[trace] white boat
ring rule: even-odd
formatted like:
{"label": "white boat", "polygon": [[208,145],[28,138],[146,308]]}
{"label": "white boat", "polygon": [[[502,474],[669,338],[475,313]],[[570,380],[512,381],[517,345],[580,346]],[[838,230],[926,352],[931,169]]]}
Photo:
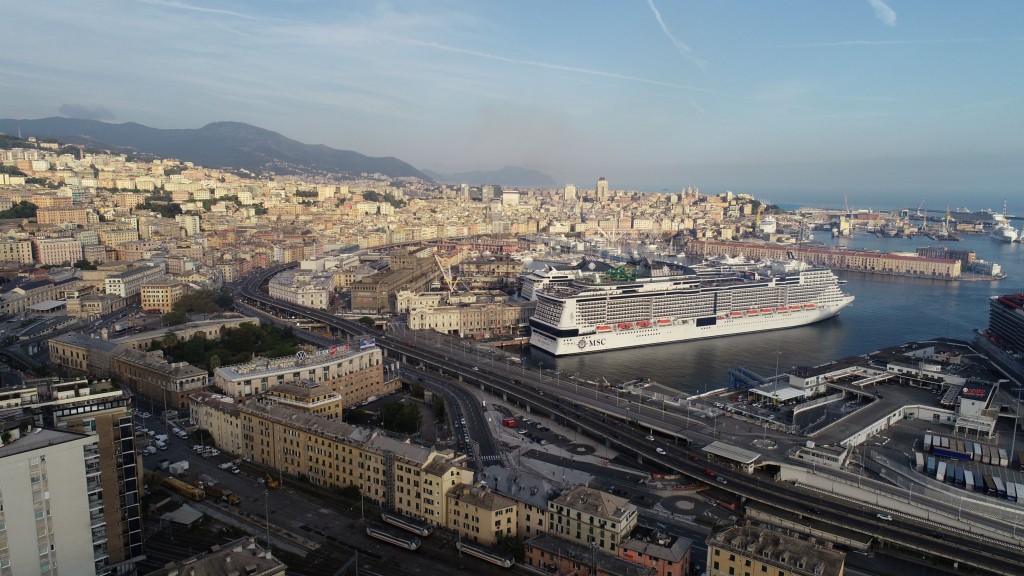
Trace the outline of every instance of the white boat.
{"label": "white boat", "polygon": [[1018,235],[1017,230],[1007,223],[1000,223],[994,226],[989,236],[999,241],[1009,243],[1014,242],[1018,240]]}
{"label": "white boat", "polygon": [[[617,267],[598,274],[579,276],[565,283],[548,283],[534,291],[537,307],[531,321],[531,345],[557,356],[603,351],[796,327],[831,318],[853,302],[854,297],[841,292],[838,280],[831,270],[793,262],[770,262],[753,269],[729,270],[718,273],[698,273],[693,268],[658,264],[656,269],[646,269],[636,273],[628,267]],[[786,313],[775,313],[785,307]]]}

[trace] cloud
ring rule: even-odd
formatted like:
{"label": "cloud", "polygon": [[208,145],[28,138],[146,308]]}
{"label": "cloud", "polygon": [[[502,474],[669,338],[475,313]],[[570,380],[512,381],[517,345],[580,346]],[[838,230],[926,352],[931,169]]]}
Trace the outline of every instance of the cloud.
{"label": "cloud", "polygon": [[695,56],[691,48],[687,45],[675,37],[669,30],[656,6],[654,5],[653,0],[647,0],[648,5],[656,19],[663,32],[676,47],[681,55],[693,62],[702,69],[708,64],[708,62]]}
{"label": "cloud", "polygon": [[897,15],[883,0],[867,0],[874,10],[875,16],[880,22],[887,26],[892,27],[896,27]]}
{"label": "cloud", "polygon": [[197,12],[209,14],[213,14],[248,19],[257,19],[257,17],[247,14],[234,11],[204,7],[173,0],[140,0],[144,3],[152,5]]}
{"label": "cloud", "polygon": [[581,67],[571,66],[554,63],[513,58],[479,51],[466,49],[433,42],[426,42],[417,40],[396,38],[395,41],[444,51],[513,64],[594,76],[621,80],[651,85],[692,91],[723,96],[734,96],[731,94],[689,85],[685,85],[652,79]]}
{"label": "cloud", "polygon": [[107,108],[100,106],[90,107],[77,104],[62,104],[57,111],[59,115],[71,118],[94,120],[111,120],[115,118],[114,114]]}

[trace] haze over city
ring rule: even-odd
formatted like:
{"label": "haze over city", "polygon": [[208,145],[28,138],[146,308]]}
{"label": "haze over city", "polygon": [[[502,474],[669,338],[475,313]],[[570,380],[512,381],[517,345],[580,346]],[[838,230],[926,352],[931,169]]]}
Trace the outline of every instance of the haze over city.
{"label": "haze over city", "polygon": [[20,47],[0,54],[0,117],[35,118],[58,115],[169,128],[195,128],[221,119],[248,122],[298,140],[380,156],[395,156],[420,168],[446,172],[521,166],[541,171],[562,182],[591,187],[598,176],[607,176],[613,187],[676,191],[692,184],[711,194],[730,189],[777,201],[839,205],[889,207],[895,197],[912,206],[927,196],[929,207],[999,208],[1003,198],[1021,190],[1021,118],[1022,4],[1015,2],[905,2],[881,0],[705,3],[648,1],[610,3],[564,2],[479,3],[475,2],[194,2],[154,1],[18,3],[6,6],[6,45]]}

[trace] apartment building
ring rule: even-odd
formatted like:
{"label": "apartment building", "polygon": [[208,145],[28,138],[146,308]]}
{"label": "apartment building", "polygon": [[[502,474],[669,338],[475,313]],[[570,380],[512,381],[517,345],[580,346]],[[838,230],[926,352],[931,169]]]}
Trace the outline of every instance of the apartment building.
{"label": "apartment building", "polygon": [[102,541],[106,537],[103,521],[103,500],[91,497],[100,492],[97,437],[53,430],[32,428],[24,430],[4,430],[8,434],[21,432],[0,449],[0,570],[0,576],[42,575],[56,573],[97,574],[104,565]]}
{"label": "apartment building", "polygon": [[[88,503],[90,522],[79,536],[90,535],[94,537],[90,549],[92,560],[80,566],[95,566],[98,573],[128,569],[143,556],[141,497],[141,464],[135,444],[131,412],[132,402],[130,396],[109,381],[61,380],[50,378],[0,388],[0,408],[22,410],[22,421],[32,422],[35,427],[85,435],[92,439],[93,452],[87,454],[84,470],[86,493],[81,500]],[[47,473],[51,482],[57,474],[61,482],[76,475],[77,469],[67,474],[58,470],[51,470]],[[0,498],[6,499],[8,482],[0,474]],[[65,565],[63,572],[79,573],[77,564]],[[82,470],[82,462],[79,458],[77,467]]]}
{"label": "apartment building", "polygon": [[678,536],[659,532],[658,530],[638,525],[622,543],[619,548],[619,557],[654,569],[656,576],[686,576],[690,573],[692,541]]}
{"label": "apartment building", "polygon": [[53,207],[41,207],[37,209],[36,219],[38,224],[45,225],[61,225],[69,223],[77,224],[82,227],[88,227],[99,222],[99,216],[92,208],[77,206],[55,206]]}
{"label": "apartment building", "polygon": [[707,576],[757,576],[765,574],[772,576],[843,576],[845,566],[845,553],[832,549],[830,542],[807,541],[755,526],[736,526],[711,534],[707,540]]}
{"label": "apartment building", "polygon": [[138,295],[142,285],[151,282],[165,274],[165,268],[164,264],[142,263],[120,272],[106,276],[104,280],[105,293],[125,298],[129,298]]}
{"label": "apartment building", "polygon": [[166,277],[157,277],[143,283],[139,288],[141,310],[147,311],[156,311],[162,313],[171,312],[175,303],[187,292],[184,284],[172,278]]}
{"label": "apartment building", "polygon": [[575,576],[655,576],[655,568],[646,567],[624,559],[601,553],[595,547],[568,541],[551,534],[542,534],[528,539],[524,543],[524,563],[544,573],[551,574],[571,574]]}
{"label": "apartment building", "polygon": [[518,509],[514,500],[491,491],[485,483],[475,485],[465,484],[453,487],[448,493],[448,516],[447,527],[459,534],[462,539],[492,547],[502,538],[515,538],[518,530]]}
{"label": "apartment building", "polygon": [[181,409],[187,407],[189,395],[206,387],[208,383],[208,374],[206,370],[195,367],[186,362],[168,362],[163,356],[161,351],[147,352],[126,349],[113,354],[111,361],[111,370],[114,377],[131,390],[156,402],[161,402],[166,408]]}
{"label": "apartment building", "polygon": [[638,523],[638,509],[627,499],[584,486],[577,486],[548,502],[548,532],[553,535],[588,546],[595,545],[600,550],[612,555],[617,555],[619,546]]}
{"label": "apartment building", "polygon": [[308,353],[300,352],[293,356],[281,357],[272,359],[256,358],[247,363],[218,367],[214,372],[214,384],[228,395],[233,397],[250,396],[268,391],[272,388],[287,383],[304,380],[323,385],[326,389],[341,395],[346,406],[351,406],[374,397],[382,397],[398,389],[401,381],[385,378],[385,366],[381,350],[364,339],[365,347],[341,345]]}
{"label": "apartment building", "polygon": [[326,310],[331,302],[331,294],[334,284],[333,274],[318,274],[318,275],[298,273],[291,271],[285,271],[272,278],[268,284],[268,294],[272,297],[303,306],[316,309]]}
{"label": "apartment building", "polygon": [[81,260],[83,256],[83,250],[81,242],[73,238],[35,238],[33,242],[36,262],[41,265],[49,265],[72,264]]}
{"label": "apartment building", "polygon": [[23,313],[33,306],[47,301],[59,299],[63,292],[74,289],[80,284],[77,280],[72,278],[56,282],[49,279],[34,280],[24,277],[20,277],[0,287],[0,315],[15,315]]}
{"label": "apartment building", "polygon": [[31,264],[34,262],[33,255],[33,245],[31,240],[5,240],[0,242],[0,262],[14,262],[22,264]]}
{"label": "apartment building", "polygon": [[267,397],[287,406],[292,407],[305,413],[320,416],[330,420],[341,418],[343,413],[344,399],[340,393],[331,389],[323,384],[306,380],[282,383],[267,390]]}
{"label": "apartment building", "polygon": [[439,525],[447,525],[447,493],[454,487],[472,482],[473,472],[465,466],[465,457],[450,450],[438,451],[381,435],[376,431],[305,413],[268,397],[240,401],[207,393],[193,394],[190,411],[192,422],[209,431],[217,444],[226,450],[288,474],[300,476],[317,485],[338,487],[357,486],[364,496],[385,507]]}

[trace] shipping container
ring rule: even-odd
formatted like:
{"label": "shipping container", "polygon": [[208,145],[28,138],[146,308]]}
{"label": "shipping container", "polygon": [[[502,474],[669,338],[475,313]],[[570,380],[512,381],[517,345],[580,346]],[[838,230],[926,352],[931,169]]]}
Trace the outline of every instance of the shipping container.
{"label": "shipping container", "polygon": [[955,471],[956,467],[954,463],[951,462],[947,463],[946,473],[944,481],[949,484],[955,484]]}
{"label": "shipping container", "polygon": [[925,463],[924,454],[921,452],[915,452],[916,468],[918,472],[924,472]]}
{"label": "shipping container", "polygon": [[972,460],[972,455],[961,449],[962,448],[954,443],[951,448],[939,447],[933,447],[933,453],[937,456],[959,460]]}
{"label": "shipping container", "polygon": [[933,436],[930,434],[925,434],[924,439],[923,450],[926,452],[930,452],[932,447],[932,440]]}
{"label": "shipping container", "polygon": [[946,461],[940,461],[937,467],[937,471],[935,476],[936,480],[944,482],[946,473],[947,465]]}
{"label": "shipping container", "polygon": [[1005,486],[1001,478],[997,476],[993,476],[993,481],[995,485],[996,491],[996,495],[1001,498],[1006,498],[1007,494]]}
{"label": "shipping container", "polygon": [[1006,482],[1006,489],[1007,499],[1012,502],[1017,502],[1017,497],[1016,484],[1011,482]]}
{"label": "shipping container", "polygon": [[1006,449],[998,448],[999,462],[998,466],[1004,467],[1008,467],[1009,463],[1008,457],[1008,453]]}
{"label": "shipping container", "polygon": [[954,483],[957,487],[961,487],[961,488],[965,486],[965,480],[964,471],[962,467],[956,465],[954,473]]}
{"label": "shipping container", "polygon": [[964,489],[971,491],[975,490],[975,484],[974,475],[971,470],[965,470],[964,473],[965,482]]}
{"label": "shipping container", "polygon": [[982,445],[979,443],[974,443],[974,461],[978,462],[982,462]]}
{"label": "shipping container", "polygon": [[933,456],[929,456],[927,459],[927,464],[926,473],[930,476],[935,474],[937,465],[937,459]]}
{"label": "shipping container", "polygon": [[983,479],[985,488],[985,492],[990,495],[997,495],[996,487],[992,476],[988,474],[984,474]]}
{"label": "shipping container", "polygon": [[984,480],[984,475],[980,471],[975,474],[975,491],[978,492],[984,493],[988,490]]}

